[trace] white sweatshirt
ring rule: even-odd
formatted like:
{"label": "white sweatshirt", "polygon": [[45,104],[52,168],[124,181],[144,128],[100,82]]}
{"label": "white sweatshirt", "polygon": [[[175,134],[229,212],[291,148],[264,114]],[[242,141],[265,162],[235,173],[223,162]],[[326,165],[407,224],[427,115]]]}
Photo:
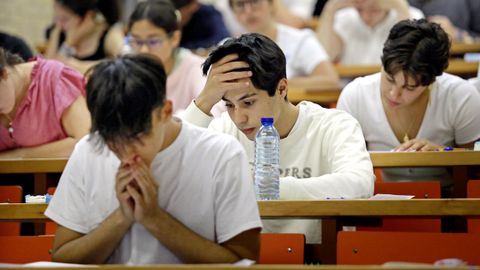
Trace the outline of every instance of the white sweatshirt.
{"label": "white sweatshirt", "polygon": [[[280,168],[281,172],[280,185],[280,200],[316,200],[330,198],[367,198],[373,194],[374,179],[373,168],[369,154],[366,149],[365,142],[359,123],[347,113],[333,109],[326,109],[314,103],[304,101],[297,105],[299,109],[298,119],[288,136],[280,140]],[[254,155],[254,142],[248,139],[235,125],[226,112],[219,118],[214,118],[204,113],[192,102],[184,113],[183,118],[190,123],[232,135],[238,139],[246,150],[249,161],[253,167]],[[306,234],[308,243],[318,243],[321,239],[321,228],[318,220],[269,220],[267,223],[264,219],[264,230],[276,232],[293,232]]]}

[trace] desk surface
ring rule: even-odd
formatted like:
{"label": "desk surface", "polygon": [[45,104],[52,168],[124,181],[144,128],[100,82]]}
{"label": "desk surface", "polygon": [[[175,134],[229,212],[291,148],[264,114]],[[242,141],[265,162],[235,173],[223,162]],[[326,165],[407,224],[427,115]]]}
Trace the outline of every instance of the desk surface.
{"label": "desk surface", "polygon": [[[339,64],[335,66],[337,72],[340,77],[347,78],[351,78],[368,75],[379,72],[381,69],[381,65],[343,65]],[[462,60],[452,59],[450,62],[446,72],[453,74],[460,75],[468,75],[477,73],[479,62],[466,62]]]}
{"label": "desk surface", "polygon": [[[341,199],[337,200],[299,201],[258,201],[260,215],[264,218],[315,218],[338,217],[362,217],[385,216],[476,216],[480,215],[480,199],[429,199],[407,200],[346,200]],[[47,206],[46,204],[35,204],[13,203],[11,204],[0,204],[0,220],[43,220],[47,218],[43,214]]]}
{"label": "desk surface", "polygon": [[418,167],[441,166],[463,166],[480,165],[480,151],[459,151],[437,152],[372,152],[369,153],[374,167]]}
{"label": "desk surface", "polygon": [[[480,165],[480,151],[452,151],[450,152],[370,152],[370,156],[374,167],[416,167],[439,166],[463,166]],[[67,158],[56,158],[52,159],[48,158],[39,159],[0,159],[0,173],[61,173],[66,165]]]}
{"label": "desk surface", "polygon": [[312,90],[308,90],[296,88],[289,88],[288,95],[288,100],[295,104],[300,102],[304,100],[313,102],[318,103],[325,104],[332,103],[337,101],[341,92],[341,89],[323,90],[317,90],[319,91]]}

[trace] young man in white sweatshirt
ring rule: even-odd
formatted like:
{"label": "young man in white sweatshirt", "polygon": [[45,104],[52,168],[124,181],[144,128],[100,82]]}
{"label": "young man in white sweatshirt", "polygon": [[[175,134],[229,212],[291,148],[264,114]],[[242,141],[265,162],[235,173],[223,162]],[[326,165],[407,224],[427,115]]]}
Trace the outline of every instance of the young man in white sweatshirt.
{"label": "young man in white sweatshirt", "polygon": [[[186,121],[201,126],[232,135],[238,139],[245,148],[251,165],[254,160],[254,141],[256,132],[261,125],[260,117],[273,117],[275,126],[281,138],[280,145],[280,200],[315,200],[329,198],[366,198],[373,194],[374,175],[372,166],[359,123],[348,114],[334,109],[326,109],[316,104],[304,101],[295,106],[287,100],[288,82],[286,78],[286,69],[285,56],[279,47],[270,39],[259,34],[250,33],[228,40],[210,54],[203,66],[204,74],[210,69],[205,87],[201,93],[186,110],[183,116]],[[306,233],[307,243],[318,243],[321,239],[321,228],[316,220],[263,221],[265,231],[284,232]],[[221,100],[225,100],[228,112],[215,119],[210,114],[211,108]]]}

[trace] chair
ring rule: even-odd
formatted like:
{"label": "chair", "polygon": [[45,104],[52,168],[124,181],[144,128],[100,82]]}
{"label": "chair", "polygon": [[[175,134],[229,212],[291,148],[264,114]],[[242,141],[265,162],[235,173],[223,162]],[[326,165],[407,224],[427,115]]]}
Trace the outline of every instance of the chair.
{"label": "chair", "polygon": [[432,263],[440,259],[453,258],[457,258],[472,264],[476,265],[480,264],[480,258],[478,248],[480,244],[480,234],[462,233],[398,232],[360,232],[339,232],[337,236],[337,264],[372,265],[377,265],[389,262],[396,261],[420,263]]}
{"label": "chair", "polygon": [[[374,194],[385,194],[408,195],[415,195],[414,199],[441,198],[441,192],[440,183],[437,181],[426,181],[424,182],[375,182]],[[379,227],[357,227],[357,230],[366,231],[400,231],[423,232],[441,232],[441,218],[409,218],[383,217],[383,226]]]}
{"label": "chair", "polygon": [[[0,186],[0,203],[22,203],[22,195],[23,191],[21,186]],[[7,236],[20,235],[20,228],[21,222],[0,222],[0,236]]]}
{"label": "chair", "polygon": [[[469,180],[467,184],[467,197],[470,198],[480,198],[480,180]],[[467,219],[468,227],[468,232],[471,233],[480,233],[480,217],[476,216],[478,217],[471,217]]]}
{"label": "chair", "polygon": [[258,264],[304,264],[304,257],[305,237],[303,234],[287,233],[262,233],[260,243],[260,254]]}
{"label": "chair", "polygon": [[[51,221],[47,221],[45,224],[45,234],[48,235],[54,235],[56,231],[57,227],[57,225],[56,223]],[[50,187],[47,189],[47,193],[51,195],[54,195],[56,188],[57,187]]]}
{"label": "chair", "polygon": [[0,236],[0,263],[17,263],[21,264],[39,261],[51,261],[50,251],[53,245],[54,235],[44,235],[40,236]]}

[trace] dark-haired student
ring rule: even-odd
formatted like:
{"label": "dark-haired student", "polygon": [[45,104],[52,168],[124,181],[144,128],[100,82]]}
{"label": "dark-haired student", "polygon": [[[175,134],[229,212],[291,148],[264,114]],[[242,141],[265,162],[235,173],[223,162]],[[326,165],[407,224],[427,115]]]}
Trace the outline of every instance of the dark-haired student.
{"label": "dark-haired student", "polygon": [[124,36],[122,27],[116,23],[120,20],[120,8],[118,0],[54,0],[55,23],[51,28],[47,30],[47,39],[48,39],[45,57],[59,60],[79,71],[83,73],[100,60],[117,56],[122,53]]}
{"label": "dark-haired student", "polygon": [[75,143],[88,133],[90,126],[90,116],[85,102],[84,77],[76,71],[57,61],[38,58],[31,62],[24,63],[20,56],[13,54],[0,48],[0,158],[28,158],[51,157],[68,157],[73,150]]}
{"label": "dark-haired student", "polygon": [[[275,126],[280,136],[280,200],[309,200],[324,199],[328,197],[363,198],[372,196],[374,179],[372,166],[358,122],[348,114],[342,111],[323,108],[316,104],[304,101],[295,106],[288,101],[288,81],[286,77],[286,60],[282,51],[269,37],[252,33],[228,40],[210,54],[204,65],[204,74],[210,69],[205,87],[200,95],[186,110],[184,116],[186,120],[195,124],[231,135],[241,142],[247,153],[251,164],[253,164],[255,135],[261,124],[260,117],[273,117]],[[321,242],[321,228],[318,220],[289,220],[287,221],[264,221],[265,231],[282,232],[294,232],[306,234],[308,244]],[[220,100],[225,100],[228,113],[224,113],[220,118],[213,118],[210,113],[211,107]]]}
{"label": "dark-haired student", "polygon": [[138,55],[103,61],[95,67],[87,85],[87,104],[92,116],[92,129],[90,135],[82,139],[76,146],[61,177],[57,191],[44,214],[59,224],[54,242],[52,258],[56,261],[90,264],[101,264],[106,263],[136,265],[171,263],[230,263],[245,258],[256,260],[258,254],[261,223],[254,193],[252,178],[245,153],[241,146],[234,138],[190,125],[172,116],[172,102],[165,98],[165,88],[166,74],[160,62],[151,56]]}
{"label": "dark-haired student", "polygon": [[[338,108],[349,112],[360,122],[369,150],[393,151],[433,151],[449,147],[472,148],[475,141],[480,138],[480,120],[478,109],[480,102],[480,94],[472,85],[458,77],[443,72],[448,67],[450,43],[449,38],[440,25],[423,20],[405,20],[396,24],[391,30],[383,49],[382,63],[383,67],[380,73],[356,79],[344,88],[338,103]],[[451,184],[451,180],[445,169],[410,168],[406,169],[384,169],[385,180],[441,179],[444,188]]]}

